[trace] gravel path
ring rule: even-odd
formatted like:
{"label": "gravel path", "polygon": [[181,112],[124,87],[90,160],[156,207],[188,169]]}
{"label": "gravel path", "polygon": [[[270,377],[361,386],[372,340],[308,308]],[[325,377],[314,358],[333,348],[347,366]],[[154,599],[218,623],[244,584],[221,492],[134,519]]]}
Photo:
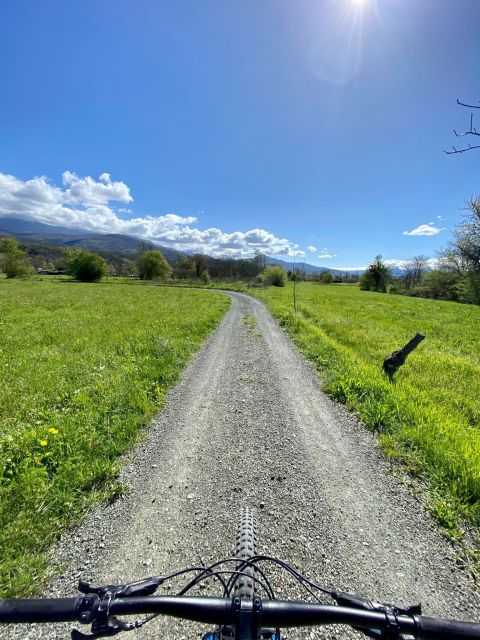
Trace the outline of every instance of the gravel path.
{"label": "gravel path", "polygon": [[[121,478],[132,488],[128,496],[90,514],[82,526],[66,536],[55,550],[55,561],[63,565],[63,573],[54,580],[47,594],[74,595],[74,586],[79,577],[99,583],[123,582],[231,555],[235,525],[241,505],[253,506],[261,551],[284,558],[324,585],[405,606],[421,600],[425,613],[479,621],[479,598],[468,575],[457,568],[451,546],[437,534],[433,523],[403,486],[393,477],[371,434],[348,412],[324,396],[316,373],[297,351],[261,303],[243,294],[231,293],[232,305],[224,320],[187,369],[180,384],[170,394],[166,408],[155,421],[147,437],[127,459]],[[198,634],[202,628],[176,621],[155,620],[131,636],[138,638],[170,637],[183,639]],[[2,628],[0,638],[68,638],[70,626],[31,626]],[[354,632],[332,629],[291,632],[290,637],[322,638],[357,637]],[[280,574],[274,580],[279,597],[299,597],[300,591]]]}

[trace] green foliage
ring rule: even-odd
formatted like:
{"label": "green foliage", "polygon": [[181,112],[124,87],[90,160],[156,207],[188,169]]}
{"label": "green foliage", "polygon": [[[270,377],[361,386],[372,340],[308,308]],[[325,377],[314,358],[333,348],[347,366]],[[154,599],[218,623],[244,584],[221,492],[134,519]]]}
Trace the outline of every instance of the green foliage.
{"label": "green foliage", "polygon": [[375,257],[374,263],[370,264],[367,270],[361,279],[361,290],[380,292],[386,292],[387,285],[391,278],[391,273],[389,268],[385,264],[382,259],[380,254]]}
{"label": "green foliage", "polygon": [[30,260],[26,252],[22,250],[17,240],[12,237],[0,238],[0,264],[1,270],[5,273],[7,278],[27,278],[33,275],[33,268]]}
{"label": "green foliage", "polygon": [[460,277],[456,287],[456,292],[460,302],[480,305],[480,272],[478,273],[472,269],[467,271]]}
{"label": "green foliage", "polygon": [[204,270],[201,275],[202,282],[206,285],[208,285],[211,283],[211,279],[208,270]]}
{"label": "green foliage", "polygon": [[287,280],[287,276],[286,272],[281,266],[271,265],[264,270],[262,274],[262,280],[265,285],[270,286],[281,287],[285,287]]}
{"label": "green foliage", "polygon": [[99,498],[114,498],[122,489],[117,480],[117,457],[138,439],[142,428],[163,405],[167,391],[175,382],[191,355],[218,323],[229,304],[228,298],[200,290],[176,289],[142,284],[62,285],[54,280],[4,281],[0,287],[0,520],[0,592],[2,596],[25,595],[40,588],[46,569],[45,550],[68,526],[77,521],[84,510]]}
{"label": "green foliage", "polygon": [[99,255],[84,249],[77,249],[68,251],[68,262],[70,274],[77,280],[88,283],[97,282],[101,280],[107,273],[107,266],[104,258]]}
{"label": "green foliage", "polygon": [[334,279],[331,273],[329,272],[325,272],[321,277],[321,282],[324,284],[331,284],[334,280]]}
{"label": "green foliage", "polygon": [[138,260],[138,269],[140,278],[143,280],[166,279],[171,276],[172,270],[166,259],[160,251],[156,250],[152,250],[144,253]]}
{"label": "green foliage", "polygon": [[406,293],[414,295],[439,299],[457,300],[464,303],[475,304],[480,304],[480,196],[468,201],[464,213],[463,220],[456,226],[452,240],[440,255],[438,267],[423,276],[422,281]]}
{"label": "green foliage", "polygon": [[[396,296],[380,297],[373,293],[359,291],[353,284],[340,287],[321,287],[301,282],[297,287],[297,296],[301,303],[295,316],[291,311],[291,287],[250,292],[266,301],[270,309],[290,334],[303,353],[316,364],[328,393],[359,413],[366,424],[388,441],[389,451],[416,472],[428,477],[449,508],[476,524],[480,524],[480,404],[478,392],[480,339],[480,308],[448,302]],[[405,344],[417,332],[425,333],[427,338],[398,371],[395,384],[389,383],[381,370],[384,357]],[[442,525],[453,528],[445,512],[442,506]]]}
{"label": "green foliage", "polygon": [[457,282],[458,278],[451,270],[445,269],[440,267],[425,274],[421,286],[411,291],[411,295],[416,294],[425,297],[429,297],[442,300],[458,300]]}

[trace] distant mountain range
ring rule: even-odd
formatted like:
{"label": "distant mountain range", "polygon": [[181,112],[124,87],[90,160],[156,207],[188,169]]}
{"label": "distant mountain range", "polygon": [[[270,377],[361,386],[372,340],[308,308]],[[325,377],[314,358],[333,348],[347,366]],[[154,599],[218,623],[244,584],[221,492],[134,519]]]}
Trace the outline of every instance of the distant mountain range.
{"label": "distant mountain range", "polygon": [[[179,262],[181,256],[188,252],[181,252],[150,242],[129,236],[120,234],[97,233],[84,230],[74,230],[59,226],[50,225],[34,221],[3,217],[0,221],[0,235],[12,235],[25,244],[37,246],[70,247],[75,248],[79,247],[99,253],[105,256],[135,257],[141,249],[160,249],[167,260],[172,264]],[[330,272],[334,275],[339,275],[346,272],[337,269],[315,266],[299,260],[294,263],[271,257],[266,257],[266,263],[270,265],[278,265],[289,271],[296,269],[308,275]],[[356,274],[362,271],[348,273]]]}
{"label": "distant mountain range", "polygon": [[[345,274],[347,272],[334,268],[320,267],[306,263],[299,259],[295,263],[286,261],[271,257],[267,257],[266,260],[267,264],[282,266],[286,271],[292,271],[297,270],[307,275],[321,274],[329,272],[333,275]],[[357,271],[348,271],[348,274],[355,275],[363,273],[362,269]]]}
{"label": "distant mountain range", "polygon": [[57,227],[36,222],[9,218],[0,218],[0,235],[12,235],[25,244],[40,246],[47,245],[61,247],[82,248],[105,255],[121,256],[126,258],[136,256],[141,249],[160,249],[168,261],[172,263],[178,262],[182,253],[175,250],[157,245],[153,243],[136,238],[120,234],[103,234],[82,230],[77,231],[62,227]]}

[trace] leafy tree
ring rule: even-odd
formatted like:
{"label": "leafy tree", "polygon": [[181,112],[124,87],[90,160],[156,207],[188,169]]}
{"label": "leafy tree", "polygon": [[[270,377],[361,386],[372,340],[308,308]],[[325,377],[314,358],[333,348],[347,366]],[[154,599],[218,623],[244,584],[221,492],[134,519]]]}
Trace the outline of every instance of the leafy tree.
{"label": "leafy tree", "polygon": [[22,250],[17,240],[12,237],[0,238],[0,254],[2,254],[1,263],[1,267],[7,278],[25,278],[30,277],[33,273],[33,268],[30,260],[26,252]]}
{"label": "leafy tree", "polygon": [[480,304],[480,195],[466,203],[463,219],[455,228],[453,239],[446,250],[441,254],[440,261],[441,268],[456,276],[456,292],[461,302]]}
{"label": "leafy tree", "polygon": [[156,250],[151,250],[144,253],[138,260],[138,269],[141,280],[165,279],[171,276],[172,270],[166,259],[160,251]]}
{"label": "leafy tree", "polygon": [[268,267],[263,271],[262,276],[262,280],[265,285],[269,286],[271,285],[279,287],[284,287],[287,282],[287,273],[282,267],[273,265]]}
{"label": "leafy tree", "polygon": [[361,289],[366,290],[380,292],[386,292],[386,288],[388,283],[391,278],[391,273],[389,268],[383,261],[382,257],[379,253],[375,258],[374,262],[370,264],[367,270],[361,279]]}
{"label": "leafy tree", "polygon": [[440,265],[437,269],[430,271],[424,275],[422,286],[418,288],[418,295],[435,299],[456,300],[458,299],[458,293],[457,289],[458,277],[450,270],[445,268]]}
{"label": "leafy tree", "polygon": [[74,278],[83,282],[99,282],[107,273],[107,266],[104,258],[97,254],[83,249],[76,249],[68,252],[68,258],[69,272]]}
{"label": "leafy tree", "polygon": [[480,196],[477,197],[467,202],[463,221],[455,227],[453,245],[460,256],[466,265],[468,270],[472,270],[474,272],[480,274]]}
{"label": "leafy tree", "polygon": [[322,274],[321,279],[322,283],[326,284],[330,284],[332,283],[334,279],[331,273],[329,272],[324,272],[326,273]]}
{"label": "leafy tree", "polygon": [[203,272],[207,271],[207,263],[204,255],[202,254],[195,254],[193,257],[194,266],[195,270],[195,274],[197,278],[201,278]]}

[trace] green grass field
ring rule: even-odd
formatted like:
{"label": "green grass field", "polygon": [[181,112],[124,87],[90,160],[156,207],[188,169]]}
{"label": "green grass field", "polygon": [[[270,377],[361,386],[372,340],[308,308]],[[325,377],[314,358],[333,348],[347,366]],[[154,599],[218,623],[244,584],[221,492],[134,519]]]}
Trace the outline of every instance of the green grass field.
{"label": "green grass field", "polygon": [[[432,488],[430,509],[452,538],[461,535],[458,515],[479,526],[480,521],[480,308],[476,306],[360,291],[356,285],[321,285],[301,282],[297,286],[298,314],[294,315],[292,309],[292,286],[255,291],[255,295],[263,299],[305,355],[314,362],[324,382],[324,388],[331,396],[357,411],[368,426],[379,434],[385,451],[406,463],[411,471],[428,478]],[[383,358],[406,343],[417,331],[426,334],[426,338],[397,373],[393,384],[388,381],[382,371]]]}
{"label": "green grass field", "polygon": [[228,298],[203,291],[149,286],[127,286],[120,284],[91,285],[57,280],[8,281],[1,279],[0,287],[0,595],[7,596],[31,593],[40,587],[47,571],[45,552],[49,545],[96,500],[114,497],[121,489],[116,479],[118,456],[136,441],[143,426],[163,404],[167,390],[173,385],[192,354],[217,324],[230,304]]}

